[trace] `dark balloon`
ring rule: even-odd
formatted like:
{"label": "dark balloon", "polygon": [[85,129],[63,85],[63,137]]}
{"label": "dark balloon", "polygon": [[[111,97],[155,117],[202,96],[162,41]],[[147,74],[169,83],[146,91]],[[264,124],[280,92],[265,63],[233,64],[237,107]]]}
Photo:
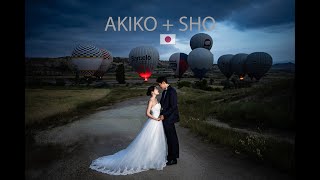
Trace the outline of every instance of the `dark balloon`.
{"label": "dark balloon", "polygon": [[176,76],[178,76],[180,79],[184,73],[185,73],[189,66],[187,61],[188,55],[184,53],[175,53],[170,56],[169,61],[170,66],[173,70]]}
{"label": "dark balloon", "polygon": [[212,48],[213,42],[213,41],[210,35],[203,33],[199,33],[192,36],[192,38],[190,40],[190,46],[192,50],[193,50],[197,48],[204,48],[210,50]]}
{"label": "dark balloon", "polygon": [[234,55],[231,60],[231,70],[234,74],[239,76],[240,79],[243,79],[246,74],[246,69],[245,64],[248,54],[243,53],[239,53],[239,54]]}
{"label": "dark balloon", "polygon": [[205,76],[206,72],[212,67],[214,59],[213,60],[213,55],[208,49],[202,48],[196,48],[189,53],[188,58],[188,63],[195,76],[201,79]]}
{"label": "dark balloon", "polygon": [[246,71],[257,80],[261,80],[259,79],[268,72],[271,67],[273,62],[272,58],[268,53],[262,52],[256,52],[252,53],[247,56],[246,65]]}
{"label": "dark balloon", "polygon": [[217,62],[218,66],[220,70],[227,78],[228,80],[231,77],[233,73],[231,69],[231,59],[232,59],[234,55],[231,54],[228,54],[220,56]]}

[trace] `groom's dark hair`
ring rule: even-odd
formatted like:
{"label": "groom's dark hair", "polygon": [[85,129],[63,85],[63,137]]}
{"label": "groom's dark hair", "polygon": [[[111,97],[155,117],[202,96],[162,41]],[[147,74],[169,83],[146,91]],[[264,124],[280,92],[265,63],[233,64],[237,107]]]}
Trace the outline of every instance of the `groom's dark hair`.
{"label": "groom's dark hair", "polygon": [[162,83],[163,82],[168,83],[167,78],[165,76],[161,76],[157,78],[156,82],[158,83]]}

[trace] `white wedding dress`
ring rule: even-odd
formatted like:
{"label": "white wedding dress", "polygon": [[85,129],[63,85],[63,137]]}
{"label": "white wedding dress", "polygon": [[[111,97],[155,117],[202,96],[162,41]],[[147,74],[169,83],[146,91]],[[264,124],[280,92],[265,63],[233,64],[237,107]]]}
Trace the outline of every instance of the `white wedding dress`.
{"label": "white wedding dress", "polygon": [[[144,171],[151,169],[162,170],[166,166],[167,146],[166,139],[163,127],[162,121],[157,121],[152,119],[148,119],[139,133],[135,139],[131,142],[127,148],[120,151],[112,155],[104,156],[92,161],[90,168],[94,170],[112,175],[125,175],[132,174]],[[157,118],[160,114],[161,105],[158,103],[150,109],[153,116]]]}

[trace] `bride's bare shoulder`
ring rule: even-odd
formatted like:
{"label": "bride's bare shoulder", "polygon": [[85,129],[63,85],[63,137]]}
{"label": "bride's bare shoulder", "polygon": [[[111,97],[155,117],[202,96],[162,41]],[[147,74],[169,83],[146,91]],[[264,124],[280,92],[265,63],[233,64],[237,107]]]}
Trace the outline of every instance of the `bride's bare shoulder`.
{"label": "bride's bare shoulder", "polygon": [[156,104],[157,102],[157,100],[156,99],[151,97],[148,102],[149,103],[153,104],[152,105],[152,106]]}

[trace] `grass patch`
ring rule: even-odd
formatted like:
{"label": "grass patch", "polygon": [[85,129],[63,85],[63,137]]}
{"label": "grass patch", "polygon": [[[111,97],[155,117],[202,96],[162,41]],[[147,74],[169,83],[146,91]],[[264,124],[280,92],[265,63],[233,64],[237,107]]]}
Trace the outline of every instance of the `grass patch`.
{"label": "grass patch", "polygon": [[252,135],[245,133],[232,131],[232,130],[214,126],[194,118],[187,119],[189,120],[180,121],[180,125],[187,128],[190,128],[192,132],[205,138],[205,140],[211,143],[222,144],[227,146],[231,148],[235,154],[240,154],[246,156],[251,159],[257,162],[272,166],[282,171],[290,174],[294,174],[295,168],[295,158],[294,145],[286,142],[282,142],[260,136]]}
{"label": "grass patch", "polygon": [[27,131],[37,129],[47,128],[49,126],[56,126],[68,123],[82,116],[90,113],[100,107],[111,105],[118,102],[139,96],[145,95],[145,91],[140,88],[117,87],[112,89],[80,88],[73,87],[71,89],[51,87],[41,89],[25,89],[26,94],[25,95],[26,100],[25,109],[25,126]]}
{"label": "grass patch", "polygon": [[[270,102],[266,103],[262,102],[240,102],[232,104],[221,104],[217,111],[216,116],[219,120],[226,122],[230,125],[240,127],[244,126],[248,126],[255,127],[261,129],[274,128],[288,130],[295,130],[295,125],[292,108],[282,101],[278,103],[275,102]],[[276,107],[275,104],[279,104]]]}
{"label": "grass patch", "polygon": [[249,88],[231,89],[220,91],[214,91],[210,92],[186,87],[181,88],[181,94],[179,97],[179,107],[184,114],[189,117],[196,117],[202,120],[206,120],[208,116],[212,116],[220,120],[228,123],[232,126],[242,127],[243,126],[265,129],[271,128],[282,129],[291,131],[295,131],[295,120],[294,116],[295,98],[293,90],[293,79],[286,79],[272,82],[262,85],[257,85]]}
{"label": "grass patch", "polygon": [[266,84],[257,86],[253,88],[247,90],[246,94],[250,97],[248,98],[243,98],[238,101],[231,103],[220,103],[216,116],[220,120],[224,121],[236,126],[241,126],[245,125],[248,126],[252,125],[261,128],[259,129],[270,128],[274,128],[287,130],[291,131],[295,130],[294,108],[295,104],[294,87],[294,83],[293,79],[287,79],[285,80],[281,80],[275,81],[271,83]]}
{"label": "grass patch", "polygon": [[41,121],[41,120],[56,114],[68,112],[74,110],[81,104],[90,102],[95,101],[102,98],[112,91],[109,89],[94,89],[80,90],[82,89],[74,90],[67,90],[45,89],[25,89],[25,123],[30,124]]}
{"label": "grass patch", "polygon": [[234,89],[230,89],[219,91],[208,91],[186,87],[180,88],[178,99],[180,115],[180,125],[189,128],[194,132],[206,138],[211,142],[226,145],[233,148],[236,153],[244,154],[259,162],[266,163],[285,171],[290,172],[294,172],[295,167],[294,150],[294,145],[287,142],[280,142],[275,139],[267,138],[262,136],[252,135],[242,132],[235,132],[230,129],[226,129],[209,124],[206,121],[211,118],[215,118],[225,122],[232,126],[241,127],[262,131],[269,129],[287,130],[295,132],[294,105],[295,105],[294,90],[294,80],[291,78],[283,78],[281,79],[274,79],[267,82],[269,83],[258,83],[248,88]]}

